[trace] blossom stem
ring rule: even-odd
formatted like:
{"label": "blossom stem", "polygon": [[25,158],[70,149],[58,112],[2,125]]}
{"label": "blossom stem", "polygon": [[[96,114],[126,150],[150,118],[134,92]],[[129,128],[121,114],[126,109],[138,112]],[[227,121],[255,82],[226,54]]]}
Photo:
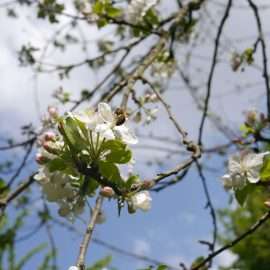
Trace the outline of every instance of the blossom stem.
{"label": "blossom stem", "polygon": [[96,146],[95,151],[96,157],[95,155],[96,159],[97,159],[99,155],[99,145],[100,133],[97,133]]}
{"label": "blossom stem", "polygon": [[93,142],[92,132],[90,129],[90,139],[89,143],[90,147],[90,155],[93,162],[95,159],[95,150]]}
{"label": "blossom stem", "polygon": [[77,262],[76,264],[79,269],[80,270],[84,270],[86,269],[85,264],[85,259],[86,253],[88,249],[97,220],[99,212],[100,212],[102,206],[103,198],[102,196],[98,196],[97,201],[96,199],[96,204],[94,208],[87,227],[84,237],[80,246],[79,256],[78,257]]}

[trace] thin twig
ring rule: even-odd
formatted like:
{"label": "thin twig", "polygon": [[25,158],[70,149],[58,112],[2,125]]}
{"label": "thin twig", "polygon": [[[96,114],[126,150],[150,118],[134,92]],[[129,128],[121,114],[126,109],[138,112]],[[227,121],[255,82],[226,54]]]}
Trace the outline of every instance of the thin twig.
{"label": "thin twig", "polygon": [[[29,157],[32,151],[34,143],[34,141],[31,141],[29,144],[29,146],[22,160],[20,165],[13,175],[12,176],[8,182],[7,186],[6,187],[6,188],[10,188],[13,183],[20,174],[23,169],[24,168]],[[5,190],[5,186],[3,189],[0,189],[0,194],[4,188]]]}
{"label": "thin twig", "polygon": [[88,247],[90,243],[91,239],[94,229],[97,219],[99,212],[100,212],[103,200],[103,197],[101,196],[100,195],[97,199],[96,204],[94,208],[88,225],[82,242],[80,246],[80,250],[79,255],[77,261],[77,268],[78,266],[80,270],[85,270],[85,258]]}
{"label": "thin twig", "polygon": [[258,36],[258,41],[260,41],[262,51],[263,65],[263,75],[265,82],[266,89],[267,103],[267,113],[269,120],[270,118],[270,87],[268,73],[268,62],[266,49],[266,45],[263,33],[261,19],[259,13],[258,7],[254,3],[252,0],[247,0],[252,10],[253,10],[257,25],[259,38]]}
{"label": "thin twig", "polygon": [[[196,165],[198,170],[199,175],[202,181],[203,187],[204,192],[206,197],[207,203],[206,207],[210,209],[210,214],[212,219],[213,227],[213,237],[212,241],[208,246],[211,253],[213,253],[215,249],[215,245],[216,245],[218,231],[216,214],[215,210],[210,194],[205,176],[203,173],[203,171],[201,165],[198,161],[196,161]],[[212,261],[213,260],[209,260],[209,267],[211,267]]]}
{"label": "thin twig", "polygon": [[20,184],[16,190],[10,193],[4,198],[0,200],[0,211],[1,209],[0,218],[3,214],[5,209],[11,201],[12,201],[16,198],[31,185],[35,181],[34,176],[36,174],[32,174],[28,179],[27,181]]}
{"label": "thin twig", "polygon": [[268,212],[267,212],[254,224],[245,232],[241,235],[235,239],[231,242],[212,253],[201,262],[195,266],[190,269],[191,270],[199,270],[203,266],[210,261],[215,257],[224,251],[234,246],[244,239],[245,238],[253,233],[265,223],[270,217],[270,211]]}
{"label": "thin twig", "polygon": [[184,145],[186,145],[187,150],[193,153],[192,157],[195,159],[199,158],[201,155],[201,151],[199,145],[195,144],[193,141],[189,140],[188,139],[188,133],[180,126],[175,117],[172,113],[169,105],[164,99],[161,95],[155,88],[153,84],[148,80],[144,78],[141,78],[142,81],[150,86],[152,90],[160,101],[165,109],[170,119],[177,130],[182,137],[182,141]]}
{"label": "thin twig", "polygon": [[32,138],[31,138],[25,141],[13,144],[12,144],[5,146],[0,146],[0,151],[10,150],[14,148],[20,147],[24,147],[29,144],[33,144],[33,143],[36,139],[38,137],[34,137]]}
{"label": "thin twig", "polygon": [[162,36],[159,40],[149,51],[146,55],[143,60],[135,69],[130,75],[127,80],[126,85],[126,91],[124,92],[122,101],[121,106],[122,108],[126,109],[128,101],[129,95],[131,92],[136,82],[144,73],[147,69],[154,61],[160,54],[164,48],[166,43],[166,37]]}
{"label": "thin twig", "polygon": [[200,146],[202,143],[202,139],[204,126],[205,122],[208,112],[208,110],[210,99],[211,94],[213,77],[215,69],[217,62],[218,52],[219,48],[220,40],[225,23],[229,16],[230,11],[232,4],[232,0],[228,0],[228,1],[225,12],[221,20],[221,22],[218,28],[217,37],[216,35],[214,51],[209,75],[207,85],[207,92],[206,97],[204,103],[204,108],[202,117],[199,129],[199,133],[198,142]]}

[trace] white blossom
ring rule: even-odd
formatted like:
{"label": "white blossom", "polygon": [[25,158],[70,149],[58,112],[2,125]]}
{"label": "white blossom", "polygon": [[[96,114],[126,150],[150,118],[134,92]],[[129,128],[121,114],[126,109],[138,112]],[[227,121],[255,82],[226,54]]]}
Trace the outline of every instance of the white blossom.
{"label": "white blossom", "polygon": [[117,126],[116,119],[116,118],[112,111],[110,106],[106,103],[99,103],[98,108],[98,123],[96,127],[95,131],[101,134],[104,138],[109,140],[114,139],[119,139],[123,141],[124,143],[129,144],[136,144],[138,141],[135,135],[132,133],[130,131],[124,124],[118,125]]}
{"label": "white blossom", "polygon": [[80,269],[76,266],[70,266],[68,270],[78,270]]}
{"label": "white blossom", "polygon": [[148,10],[158,3],[158,0],[131,0],[131,1],[127,9],[126,19],[130,22],[137,22],[145,15]]}
{"label": "white blossom", "polygon": [[66,217],[71,217],[76,216],[82,213],[85,204],[84,199],[78,196],[78,190],[71,185],[71,182],[77,179],[76,177],[63,173],[59,171],[54,172],[50,172],[46,166],[42,166],[39,171],[33,178],[39,183],[46,198],[49,202],[53,202],[57,203],[60,207],[58,211],[59,215]]}
{"label": "white blossom", "polygon": [[94,133],[99,133],[101,137],[107,140],[111,140],[118,139],[122,140],[125,144],[136,144],[138,141],[136,137],[129,129],[125,124],[117,125],[116,117],[113,112],[110,106],[106,103],[103,102],[98,104],[98,109],[96,113],[92,110],[88,110],[75,114],[69,113],[69,117],[74,117],[84,123],[85,123],[89,130],[92,131],[92,136],[96,138],[96,134]]}
{"label": "white blossom", "polygon": [[151,206],[151,203],[152,199],[149,192],[147,191],[141,191],[133,195],[131,199],[132,205],[135,210],[140,209],[144,211],[146,211],[150,210]]}
{"label": "white blossom", "polygon": [[48,182],[49,182],[50,178],[50,176],[48,168],[44,166],[43,166],[40,168],[39,169],[38,173],[34,175],[34,179],[40,183],[41,184]]}
{"label": "white blossom", "polygon": [[241,153],[230,157],[228,167],[228,174],[225,174],[222,178],[225,189],[236,188],[240,188],[246,184],[246,182],[253,183],[257,183],[260,179],[260,169],[262,168],[263,162],[264,157],[270,153],[270,152],[266,152],[257,154],[253,153]]}
{"label": "white blossom", "polygon": [[77,113],[73,115],[72,113],[68,114],[72,117],[74,117],[85,124],[91,130],[92,130],[96,127],[97,123],[98,120],[97,115],[94,110],[90,109],[87,109],[87,110],[80,112]]}

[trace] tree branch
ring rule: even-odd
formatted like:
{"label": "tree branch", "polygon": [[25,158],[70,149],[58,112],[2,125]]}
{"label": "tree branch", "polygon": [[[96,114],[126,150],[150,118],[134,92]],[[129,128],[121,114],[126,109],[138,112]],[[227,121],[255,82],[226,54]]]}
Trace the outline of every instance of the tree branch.
{"label": "tree branch", "polygon": [[253,233],[265,223],[270,217],[270,211],[268,211],[254,224],[245,232],[234,240],[228,244],[224,246],[212,253],[207,257],[200,263],[190,269],[191,270],[200,270],[202,266],[203,266],[208,262],[210,261],[215,257],[224,251],[234,246],[240,242],[242,240]]}
{"label": "tree branch", "polygon": [[267,103],[267,113],[269,120],[270,118],[270,87],[268,73],[268,62],[266,49],[266,45],[262,29],[262,25],[261,20],[259,13],[258,8],[255,3],[251,0],[247,0],[252,10],[253,10],[257,25],[258,31],[258,36],[259,34],[258,40],[261,44],[262,53],[263,61],[263,75],[265,82],[266,89]]}
{"label": "tree branch", "polygon": [[217,37],[216,35],[214,51],[209,75],[207,85],[207,93],[205,98],[204,107],[203,113],[199,129],[199,135],[198,142],[201,146],[202,142],[202,139],[204,126],[205,122],[208,112],[208,110],[210,99],[211,94],[213,77],[215,69],[217,62],[218,52],[219,48],[220,40],[225,23],[229,16],[229,13],[232,6],[232,0],[228,0],[228,1],[225,12],[221,20],[221,22],[218,28]]}
{"label": "tree branch", "polygon": [[77,260],[77,264],[76,264],[79,268],[81,270],[85,270],[85,258],[88,247],[90,243],[91,239],[94,229],[97,219],[99,212],[100,212],[103,200],[103,197],[101,196],[100,195],[97,199],[96,204],[94,208],[88,225],[82,242],[80,246],[80,252]]}

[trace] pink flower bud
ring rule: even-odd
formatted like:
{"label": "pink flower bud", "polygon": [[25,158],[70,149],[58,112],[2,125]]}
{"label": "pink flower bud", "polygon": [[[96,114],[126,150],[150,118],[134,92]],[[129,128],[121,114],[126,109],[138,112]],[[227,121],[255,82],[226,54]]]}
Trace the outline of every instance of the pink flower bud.
{"label": "pink flower bud", "polygon": [[37,163],[41,165],[45,164],[45,163],[49,160],[40,153],[37,153],[35,159]]}
{"label": "pink flower bud", "polygon": [[52,106],[48,106],[48,110],[47,108],[49,114],[51,118],[57,118],[58,116],[58,109],[57,108]]}
{"label": "pink flower bud", "polygon": [[54,147],[54,144],[50,141],[44,141],[42,145],[44,149],[48,152],[52,154],[58,154],[58,149]]}
{"label": "pink flower bud", "polygon": [[112,188],[107,186],[105,187],[103,187],[100,191],[100,195],[105,196],[103,197],[111,198],[114,194],[114,192]]}
{"label": "pink flower bud", "polygon": [[56,136],[54,132],[49,131],[45,133],[44,136],[45,141],[54,141]]}

